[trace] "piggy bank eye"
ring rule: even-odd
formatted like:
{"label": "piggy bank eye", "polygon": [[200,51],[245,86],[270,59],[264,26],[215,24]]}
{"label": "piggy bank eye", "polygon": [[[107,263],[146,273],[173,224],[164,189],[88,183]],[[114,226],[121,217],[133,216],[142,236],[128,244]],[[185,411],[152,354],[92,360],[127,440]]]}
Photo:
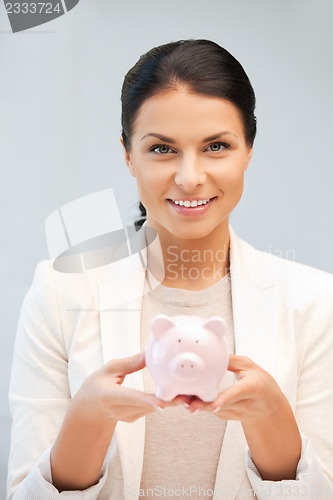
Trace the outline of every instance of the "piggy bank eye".
{"label": "piggy bank eye", "polygon": [[181,342],[181,339],[178,339],[178,342]]}
{"label": "piggy bank eye", "polygon": [[198,343],[198,340],[194,341],[197,343]]}

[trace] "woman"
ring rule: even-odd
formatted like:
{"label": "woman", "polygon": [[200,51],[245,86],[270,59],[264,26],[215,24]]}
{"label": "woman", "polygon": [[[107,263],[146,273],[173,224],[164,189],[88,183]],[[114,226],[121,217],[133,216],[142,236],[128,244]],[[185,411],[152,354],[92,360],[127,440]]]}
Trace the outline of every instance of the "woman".
{"label": "woman", "polygon": [[[69,498],[108,499],[183,496],[234,499],[247,497],[270,498],[333,498],[332,358],[333,354],[333,281],[329,274],[255,250],[237,236],[229,225],[229,216],[241,198],[245,171],[249,164],[256,132],[255,97],[250,81],[238,61],[222,47],[208,40],[183,40],[153,48],[138,61],[125,77],[122,92],[122,143],[127,166],[137,182],[143,219],[138,222],[138,242],[146,240],[148,227],[156,231],[158,245],[149,245],[145,255],[148,273],[144,278],[133,263],[127,276],[122,265],[104,266],[82,275],[56,273],[48,260],[40,263],[22,309],[16,343],[10,392],[10,399],[14,422],[9,473],[9,499],[38,498]],[[218,398],[210,404],[182,394],[167,404],[153,395],[154,387],[145,367],[144,350],[152,317],[158,313],[175,314],[221,315],[227,322],[230,357],[228,371],[220,385]],[[116,309],[117,296],[130,288],[146,291],[147,280],[155,277],[161,284]]]}

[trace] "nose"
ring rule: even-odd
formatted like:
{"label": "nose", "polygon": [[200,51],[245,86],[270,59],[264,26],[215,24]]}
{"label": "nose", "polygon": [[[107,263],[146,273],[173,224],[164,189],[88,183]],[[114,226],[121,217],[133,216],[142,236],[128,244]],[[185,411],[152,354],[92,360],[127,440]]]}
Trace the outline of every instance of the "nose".
{"label": "nose", "polygon": [[203,369],[203,365],[202,361],[199,356],[194,353],[189,352],[185,353],[182,353],[175,357],[171,360],[170,367],[171,371],[181,378],[191,379],[197,377]]}
{"label": "nose", "polygon": [[198,161],[195,157],[191,156],[183,157],[175,176],[175,183],[180,186],[186,191],[192,191],[198,186],[204,184],[206,178],[206,174],[200,166]]}

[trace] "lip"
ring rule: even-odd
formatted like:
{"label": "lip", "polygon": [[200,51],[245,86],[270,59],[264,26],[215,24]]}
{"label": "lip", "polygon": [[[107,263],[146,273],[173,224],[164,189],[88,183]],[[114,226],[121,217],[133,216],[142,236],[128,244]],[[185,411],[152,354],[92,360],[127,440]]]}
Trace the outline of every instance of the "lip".
{"label": "lip", "polygon": [[179,200],[186,201],[190,201],[190,202],[194,200],[204,200],[211,199],[214,197],[210,197],[208,196],[206,197],[200,197],[202,198],[194,197],[186,198],[182,197],[176,198],[178,197],[173,198],[173,200]]}
{"label": "lip", "polygon": [[[177,205],[170,199],[167,200],[168,202],[175,211],[180,214],[186,216],[198,216],[202,215],[207,212],[217,197],[212,197],[210,201],[203,205],[195,207],[186,207],[178,205]],[[187,199],[185,200],[191,201],[194,199],[199,199],[197,198],[193,198],[191,199]]]}

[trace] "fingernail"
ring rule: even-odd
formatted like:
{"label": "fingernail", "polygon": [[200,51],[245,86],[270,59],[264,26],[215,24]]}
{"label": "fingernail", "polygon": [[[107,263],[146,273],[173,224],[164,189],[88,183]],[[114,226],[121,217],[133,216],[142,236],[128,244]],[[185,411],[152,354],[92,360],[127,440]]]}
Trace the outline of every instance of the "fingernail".
{"label": "fingernail", "polygon": [[159,410],[159,411],[163,410],[163,408],[157,405],[153,405],[153,407],[155,410]]}
{"label": "fingernail", "polygon": [[217,413],[221,410],[221,406],[218,407],[211,412],[213,413]]}
{"label": "fingernail", "polygon": [[177,406],[188,407],[189,405],[185,402],[181,401],[177,401],[176,404]]}

